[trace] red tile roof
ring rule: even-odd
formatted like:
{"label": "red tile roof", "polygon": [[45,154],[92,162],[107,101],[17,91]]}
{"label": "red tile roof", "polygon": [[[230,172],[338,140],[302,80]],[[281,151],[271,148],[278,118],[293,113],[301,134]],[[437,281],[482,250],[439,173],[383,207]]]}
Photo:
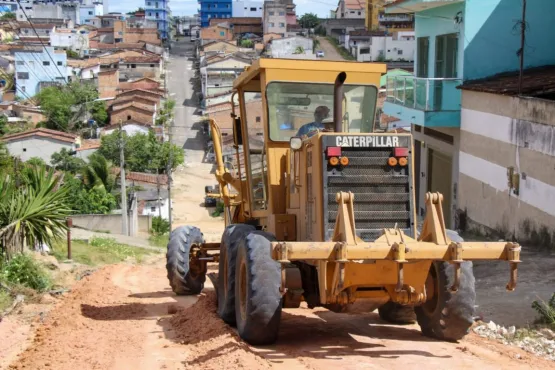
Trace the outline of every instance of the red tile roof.
{"label": "red tile roof", "polygon": [[44,128],[37,128],[35,129],[19,133],[8,135],[3,136],[0,140],[6,142],[22,139],[34,136],[36,136],[54,139],[60,141],[71,143],[75,142],[78,135],[63,132]]}
{"label": "red tile roof", "polygon": [[[126,172],[126,180],[140,182],[150,184],[154,184],[160,183],[160,185],[167,185],[167,175],[159,175],[147,173],[133,172]],[[120,175],[120,168],[113,168],[112,171],[115,175]],[[158,181],[156,180],[158,176]]]}
{"label": "red tile roof", "polygon": [[155,56],[136,56],[134,57],[127,57],[123,58],[123,62],[126,63],[156,63],[160,62],[161,57]]}
{"label": "red tile roof", "polygon": [[100,139],[87,139],[81,141],[81,146],[75,150],[77,151],[81,151],[86,150],[95,149],[99,148],[101,144]]}
{"label": "red tile roof", "polygon": [[113,110],[112,113],[118,112],[129,108],[133,108],[141,110],[153,114],[155,111],[154,109],[146,106],[137,104],[131,101],[131,102],[126,103],[122,103],[118,108]]}
{"label": "red tile roof", "polygon": [[109,43],[98,43],[97,48],[100,49],[142,49],[146,46],[144,42],[140,42],[138,43],[117,43],[113,44]]}

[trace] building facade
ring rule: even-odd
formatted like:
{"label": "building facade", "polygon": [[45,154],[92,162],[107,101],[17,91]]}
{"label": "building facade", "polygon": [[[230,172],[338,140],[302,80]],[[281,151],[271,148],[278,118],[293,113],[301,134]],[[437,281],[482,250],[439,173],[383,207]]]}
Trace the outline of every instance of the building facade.
{"label": "building facade", "polygon": [[421,216],[424,211],[424,194],[428,191],[440,191],[444,196],[444,212],[447,226],[481,231],[486,230],[502,237],[537,243],[554,244],[555,238],[555,186],[554,172],[542,170],[554,164],[555,150],[552,139],[555,125],[551,115],[555,106],[549,84],[555,73],[555,50],[549,47],[549,39],[555,35],[550,17],[555,10],[555,3],[529,3],[526,12],[527,22],[535,26],[526,31],[522,92],[518,88],[520,36],[500,29],[512,30],[516,20],[521,19],[522,3],[516,0],[460,1],[442,1],[408,0],[396,2],[386,7],[387,14],[415,12],[416,46],[415,76],[399,76],[388,79],[386,101],[383,108],[385,113],[411,124],[414,141],[415,172],[420,174],[416,180],[418,212]]}
{"label": "building facade", "polygon": [[373,31],[379,30],[386,31],[390,33],[398,31],[414,31],[414,15],[411,13],[403,13],[387,14],[385,11],[385,6],[394,2],[396,0],[366,0],[366,12],[365,16],[366,28]]}
{"label": "building facade", "polygon": [[39,51],[17,51],[15,54],[16,84],[17,96],[23,99],[34,96],[44,87],[50,86],[54,84],[63,84],[67,82],[66,69],[67,59],[65,51],[56,52],[53,47],[46,47]]}
{"label": "building facade", "polygon": [[95,1],[89,5],[81,5],[79,10],[80,14],[80,24],[90,24],[90,20],[95,17],[104,15],[104,6],[102,1]]}
{"label": "building facade", "polygon": [[232,17],[257,17],[261,18],[263,15],[263,1],[246,1],[237,0],[232,2]]}
{"label": "building facade", "polygon": [[283,37],[284,37],[287,31],[287,15],[286,17],[287,10],[287,5],[279,2],[270,1],[266,1],[264,3],[264,7],[263,30],[264,34],[273,33],[278,34]]}
{"label": "building facade", "polygon": [[171,12],[169,6],[169,0],[145,0],[145,18],[148,20],[155,21],[160,35],[160,39],[165,40],[169,38],[170,20]]}
{"label": "building facade", "polygon": [[201,27],[205,27],[209,26],[210,19],[215,18],[220,18],[220,19],[232,17],[232,0],[199,0],[200,8],[200,22]]}

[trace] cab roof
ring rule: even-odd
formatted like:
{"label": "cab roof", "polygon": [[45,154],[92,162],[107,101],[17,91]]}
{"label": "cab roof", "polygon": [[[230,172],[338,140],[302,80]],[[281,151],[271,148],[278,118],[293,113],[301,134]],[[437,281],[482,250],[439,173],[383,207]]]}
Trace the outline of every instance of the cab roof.
{"label": "cab roof", "polygon": [[385,63],[369,63],[353,62],[310,60],[284,59],[272,58],[262,58],[255,61],[234,81],[233,88],[236,89],[246,85],[248,82],[260,81],[262,74],[265,74],[266,84],[272,81],[309,82],[333,83],[337,75],[341,72],[346,72],[347,76],[347,83],[369,83],[368,78],[372,82],[379,79],[382,74],[386,73],[387,69]]}

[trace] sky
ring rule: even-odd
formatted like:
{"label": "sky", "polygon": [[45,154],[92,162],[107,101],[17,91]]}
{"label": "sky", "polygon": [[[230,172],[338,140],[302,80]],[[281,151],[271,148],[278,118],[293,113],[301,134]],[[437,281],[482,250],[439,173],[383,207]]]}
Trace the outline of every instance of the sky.
{"label": "sky", "polygon": [[[328,17],[331,9],[335,9],[337,5],[337,2],[333,0],[293,0],[296,5],[296,12],[299,16],[305,13],[312,12],[323,18]],[[113,12],[119,12],[126,13],[130,11],[135,10],[139,7],[144,7],[145,4],[145,0],[104,0],[104,4],[108,4],[108,11]],[[172,15],[194,15],[199,7],[197,0],[170,0],[169,4],[172,11]]]}

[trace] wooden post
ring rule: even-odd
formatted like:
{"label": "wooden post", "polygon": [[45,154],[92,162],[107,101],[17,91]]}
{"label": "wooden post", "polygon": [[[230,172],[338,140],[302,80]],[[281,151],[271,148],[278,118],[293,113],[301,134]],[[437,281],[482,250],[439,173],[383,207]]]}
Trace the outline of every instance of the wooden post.
{"label": "wooden post", "polygon": [[72,259],[71,248],[71,234],[72,220],[71,218],[67,218],[66,220],[66,224],[68,228],[67,233],[67,255],[68,260],[71,260]]}

